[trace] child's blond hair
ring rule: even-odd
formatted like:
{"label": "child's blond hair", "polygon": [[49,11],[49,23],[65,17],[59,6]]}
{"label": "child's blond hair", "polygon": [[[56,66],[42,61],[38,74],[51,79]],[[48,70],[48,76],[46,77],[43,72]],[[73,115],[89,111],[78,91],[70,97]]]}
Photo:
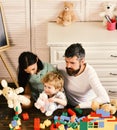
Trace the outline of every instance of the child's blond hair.
{"label": "child's blond hair", "polygon": [[64,84],[64,80],[62,75],[57,71],[52,71],[48,73],[41,79],[43,80],[41,80],[43,84],[47,83],[55,87],[55,89],[63,90],[62,89]]}

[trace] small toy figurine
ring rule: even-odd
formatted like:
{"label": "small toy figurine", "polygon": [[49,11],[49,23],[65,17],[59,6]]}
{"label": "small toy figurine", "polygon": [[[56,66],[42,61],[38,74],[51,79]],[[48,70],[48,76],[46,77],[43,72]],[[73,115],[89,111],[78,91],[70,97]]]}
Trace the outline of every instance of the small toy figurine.
{"label": "small toy figurine", "polygon": [[69,25],[77,20],[77,18],[73,10],[74,5],[73,4],[72,2],[64,2],[64,10],[61,12],[60,13],[57,18],[56,21],[58,24],[66,26]]}
{"label": "small toy figurine", "polygon": [[108,24],[106,23],[113,19],[115,19],[116,11],[115,12],[116,4],[112,2],[104,2],[103,5],[104,10],[102,13],[101,11],[99,15],[103,20],[103,25],[105,26]]}
{"label": "small toy figurine", "polygon": [[23,105],[27,105],[30,104],[30,100],[26,97],[22,95],[18,95],[18,94],[23,92],[25,90],[21,87],[15,89],[10,87],[8,87],[8,84],[6,80],[2,80],[1,83],[1,84],[3,88],[3,90],[0,90],[0,95],[4,94],[2,95],[7,99],[8,107],[10,108],[14,108],[15,111],[16,107],[18,107],[18,113],[19,115],[22,111],[21,102]]}

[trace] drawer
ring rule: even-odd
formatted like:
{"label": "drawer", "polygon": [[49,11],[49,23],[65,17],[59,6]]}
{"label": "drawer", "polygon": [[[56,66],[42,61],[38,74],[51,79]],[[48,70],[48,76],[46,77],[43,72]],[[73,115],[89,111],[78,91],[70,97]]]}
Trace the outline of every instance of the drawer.
{"label": "drawer", "polygon": [[[111,48],[105,47],[86,47],[86,62],[87,62],[93,65],[102,64],[102,65],[105,64],[117,64],[117,47],[109,47]],[[51,47],[51,63],[56,64],[54,63],[59,63],[63,61],[64,61],[64,54],[66,47]]]}
{"label": "drawer", "polygon": [[110,78],[115,78],[116,81],[117,79],[117,67],[113,65],[109,66],[107,65],[106,67],[106,65],[101,67],[99,66],[100,67],[92,65],[98,74],[99,76],[103,78],[103,77]]}
{"label": "drawer", "polygon": [[52,50],[50,50],[51,56],[50,55],[51,60],[51,63],[54,64],[64,62],[64,50],[67,48],[65,47],[53,47],[49,48]]}
{"label": "drawer", "polygon": [[107,47],[102,46],[100,47],[85,47],[86,53],[86,61],[92,64],[117,64],[117,47],[114,46],[110,47],[105,46]]}
{"label": "drawer", "polygon": [[102,84],[108,92],[110,90],[113,91],[117,91],[117,82],[105,81],[101,81]]}

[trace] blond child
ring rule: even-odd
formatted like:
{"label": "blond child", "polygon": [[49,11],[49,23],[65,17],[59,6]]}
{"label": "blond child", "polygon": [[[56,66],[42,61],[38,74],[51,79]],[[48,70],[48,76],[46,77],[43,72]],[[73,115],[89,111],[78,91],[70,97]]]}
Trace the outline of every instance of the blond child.
{"label": "blond child", "polygon": [[40,95],[36,102],[34,103],[36,104],[34,104],[37,109],[41,109],[40,110],[43,114],[44,112],[46,116],[51,116],[55,110],[64,108],[67,104],[67,100],[65,95],[63,91],[63,89],[64,81],[62,76],[59,72],[55,71],[53,71],[48,73],[42,78],[42,82],[44,85],[44,90]]}

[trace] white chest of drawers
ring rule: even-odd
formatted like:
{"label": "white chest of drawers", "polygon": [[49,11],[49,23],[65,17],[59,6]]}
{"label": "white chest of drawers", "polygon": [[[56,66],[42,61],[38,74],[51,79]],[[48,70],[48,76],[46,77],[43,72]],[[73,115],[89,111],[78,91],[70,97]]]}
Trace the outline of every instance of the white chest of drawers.
{"label": "white chest of drawers", "polygon": [[52,64],[56,64],[62,62],[64,62],[64,57],[63,57],[65,49],[71,44],[74,43],[81,43],[85,49],[86,51],[86,62],[87,62],[93,66],[96,70],[99,77],[102,83],[107,90],[111,90],[110,89],[114,91],[117,90],[117,30],[112,31],[108,31],[102,24],[102,22],[77,22],[69,26],[65,27],[58,25],[54,22],[49,22],[48,25],[48,35],[47,33],[48,39],[47,44],[50,48],[50,60]]}

